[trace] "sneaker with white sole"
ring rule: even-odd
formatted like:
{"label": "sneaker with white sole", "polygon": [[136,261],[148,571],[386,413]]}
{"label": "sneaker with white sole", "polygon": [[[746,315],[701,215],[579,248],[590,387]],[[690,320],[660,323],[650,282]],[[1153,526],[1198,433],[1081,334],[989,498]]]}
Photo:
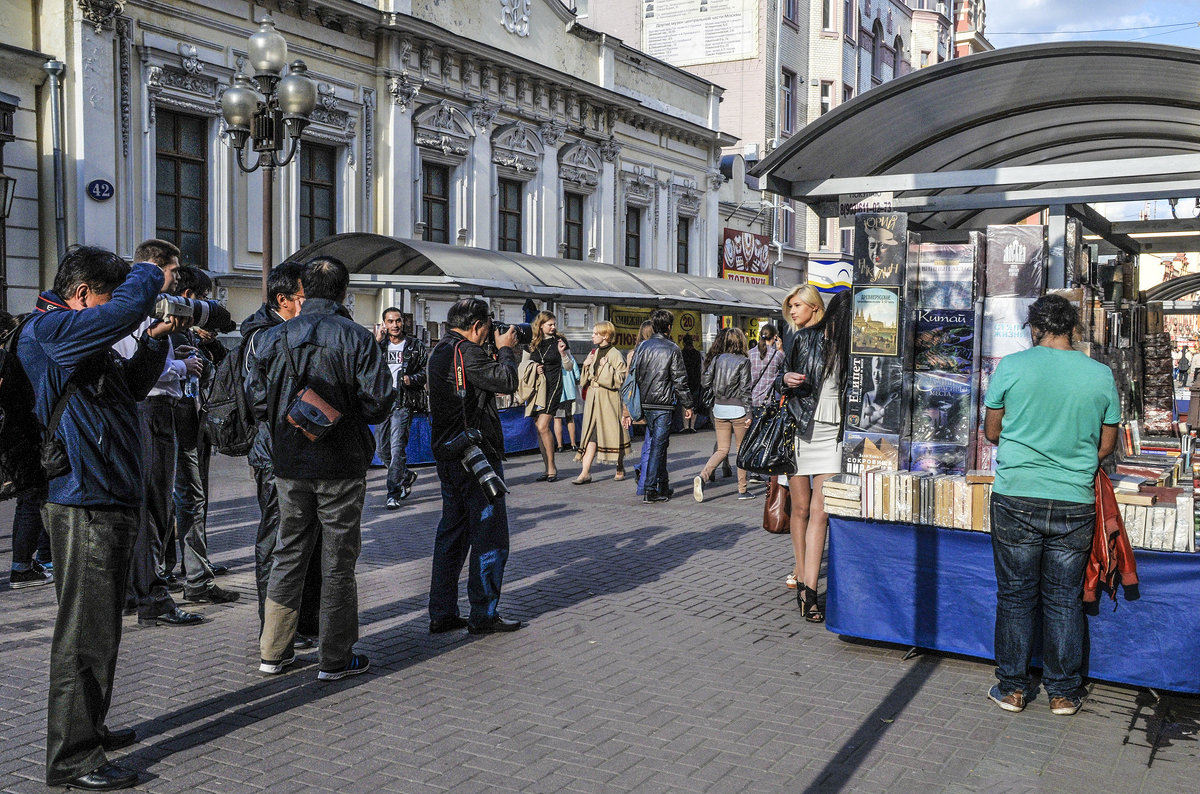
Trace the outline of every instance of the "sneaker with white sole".
{"label": "sneaker with white sole", "polygon": [[747,490],[748,491],[739,492],[737,499],[742,500],[752,500],[756,498],[756,494],[754,492]]}
{"label": "sneaker with white sole", "polygon": [[362,674],[368,671],[370,666],[368,658],[364,655],[358,654],[353,654],[349,662],[343,667],[339,669],[330,671],[320,670],[318,674],[318,680],[326,681],[337,680],[350,676]]}
{"label": "sneaker with white sole", "polygon": [[282,673],[285,668],[295,662],[296,658],[294,651],[284,658],[276,661],[261,659],[259,670],[265,674],[274,675]]}
{"label": "sneaker with white sole", "polygon": [[992,686],[987,695],[990,700],[1004,710],[1015,713],[1020,712],[1025,708],[1025,698],[1023,690],[1017,690],[1007,694],[1003,694],[998,684]]}
{"label": "sneaker with white sole", "polygon": [[1049,704],[1052,714],[1063,716],[1071,716],[1078,712],[1082,704],[1082,699],[1077,697],[1054,696],[1049,698]]}
{"label": "sneaker with white sole", "polygon": [[701,503],[704,501],[703,485],[703,480],[701,476],[695,476],[693,480],[693,496],[696,502]]}

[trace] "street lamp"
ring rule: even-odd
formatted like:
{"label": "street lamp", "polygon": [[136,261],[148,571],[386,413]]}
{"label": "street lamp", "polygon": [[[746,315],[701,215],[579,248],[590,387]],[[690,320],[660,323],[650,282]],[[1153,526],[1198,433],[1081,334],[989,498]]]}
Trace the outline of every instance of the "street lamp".
{"label": "street lamp", "polygon": [[[307,68],[303,61],[295,60],[288,67],[286,75],[281,74],[287,62],[287,42],[277,30],[271,17],[267,15],[261,21],[259,30],[249,38],[248,59],[254,70],[253,78],[241,73],[235,74],[232,85],[221,96],[221,109],[227,128],[227,142],[235,151],[239,169],[248,173],[261,168],[263,172],[262,288],[264,302],[268,301],[267,280],[272,263],[274,211],[273,181],[275,169],[290,163],[300,148],[300,138],[317,103],[317,84],[307,76]],[[258,155],[252,165],[246,162],[247,141]]]}

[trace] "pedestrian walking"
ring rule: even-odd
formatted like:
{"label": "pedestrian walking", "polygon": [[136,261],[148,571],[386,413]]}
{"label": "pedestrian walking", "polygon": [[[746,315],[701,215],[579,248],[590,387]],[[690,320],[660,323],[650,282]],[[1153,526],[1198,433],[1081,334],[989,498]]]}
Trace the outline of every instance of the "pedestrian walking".
{"label": "pedestrian walking", "polygon": [[624,458],[631,449],[629,433],[622,425],[622,405],[620,397],[620,388],[626,377],[627,369],[624,357],[613,345],[617,329],[612,323],[606,321],[595,324],[592,333],[593,349],[585,359],[582,367],[580,386],[586,392],[579,451],[575,459],[582,462],[581,472],[572,483],[580,485],[592,482],[591,470],[595,461],[616,464],[615,481],[625,479]]}
{"label": "pedestrian walking", "polygon": [[[778,329],[774,324],[767,323],[760,326],[757,342],[749,349],[752,382],[751,393],[751,402],[752,410],[761,407],[771,400],[774,393],[776,380],[781,370],[783,357]],[[749,479],[762,482],[768,479],[756,473],[749,473]],[[791,583],[789,587],[795,588],[795,577],[789,577]]]}
{"label": "pedestrian walking", "polygon": [[1073,715],[1082,704],[1085,631],[1082,598],[1084,575],[1092,545],[1096,519],[1094,478],[1100,461],[1114,450],[1122,411],[1111,369],[1072,349],[1072,335],[1078,321],[1078,310],[1061,295],[1047,295],[1030,305],[1027,320],[1035,347],[1002,358],[992,376],[985,397],[985,436],[999,446],[991,506],[991,535],[997,583],[995,646],[997,682],[987,696],[1005,711],[1020,712],[1034,693],[1029,671],[1037,627],[1041,625],[1042,682],[1052,714]]}
{"label": "pedestrian walking", "polygon": [[551,428],[551,423],[562,399],[563,369],[567,366],[574,367],[574,362],[565,340],[558,336],[555,316],[551,312],[541,311],[533,322],[532,339],[529,348],[529,358],[537,367],[538,374],[544,381],[544,403],[535,406],[531,413],[535,418],[539,447],[545,471],[536,481],[556,482],[558,477],[555,455],[557,446]]}
{"label": "pedestrian walking", "polygon": [[353,320],[344,305],[350,275],[343,263],[332,257],[318,257],[306,263],[301,277],[305,298],[298,317],[265,330],[248,392],[255,416],[269,424],[272,441],[272,463],[280,509],[280,526],[268,585],[260,647],[260,672],[278,675],[295,660],[294,642],[308,561],[317,550],[316,522],[321,526],[322,589],[320,615],[319,680],[336,680],[368,671],[368,657],[352,652],[358,637],[358,605],[355,566],[361,546],[361,516],[365,492],[365,473],[375,450],[368,424],[381,421],[391,410],[397,393],[383,356],[371,333]]}
{"label": "pedestrian walking", "polygon": [[[695,340],[692,334],[685,334],[682,338],[681,352],[687,379],[688,390],[698,399],[702,388],[701,382],[704,358],[701,352],[695,346]],[[685,417],[683,423],[683,433],[696,433],[695,425],[698,411],[700,407],[699,401],[696,409],[690,417]]]}
{"label": "pedestrian walking", "polygon": [[[751,368],[747,352],[747,340],[740,328],[722,328],[704,363],[701,388],[709,407],[717,438],[716,450],[693,481],[693,496],[697,502],[703,502],[705,498],[703,485],[712,475],[718,464],[726,460],[731,448],[731,438],[736,437],[739,448],[750,425]],[[752,499],[755,495],[749,490],[745,470],[737,468],[739,499]],[[713,356],[713,350],[721,350],[719,354]]]}
{"label": "pedestrian walking", "polygon": [[407,449],[413,416],[424,409],[427,356],[426,346],[406,329],[403,315],[397,307],[388,307],[382,314],[382,324],[376,329],[376,338],[385,357],[397,394],[397,398],[390,416],[377,429],[377,445],[387,466],[385,507],[389,510],[398,509],[410,493],[418,475],[407,466]]}

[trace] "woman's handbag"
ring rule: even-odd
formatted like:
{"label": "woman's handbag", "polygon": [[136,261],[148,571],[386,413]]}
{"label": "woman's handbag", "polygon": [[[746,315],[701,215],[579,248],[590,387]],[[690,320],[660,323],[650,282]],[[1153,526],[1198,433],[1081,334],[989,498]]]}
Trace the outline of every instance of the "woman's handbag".
{"label": "woman's handbag", "polygon": [[786,534],[790,532],[790,491],[787,485],[780,482],[779,477],[771,477],[764,506],[763,517],[763,528],[767,531],[774,534]]}
{"label": "woman's handbag", "polygon": [[642,410],[640,392],[635,373],[636,362],[630,364],[627,375],[620,388],[620,396],[625,409],[633,421],[642,420]]}
{"label": "woman's handbag", "polygon": [[737,467],[747,471],[767,475],[793,474],[796,469],[794,446],[795,440],[795,426],[793,417],[785,405],[785,398],[781,397],[779,401],[770,403],[755,409],[752,423],[738,451]]}

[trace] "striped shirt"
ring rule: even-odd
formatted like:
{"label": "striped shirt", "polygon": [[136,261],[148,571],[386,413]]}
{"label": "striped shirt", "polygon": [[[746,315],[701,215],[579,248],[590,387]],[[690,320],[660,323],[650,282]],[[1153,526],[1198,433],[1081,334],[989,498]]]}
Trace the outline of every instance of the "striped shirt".
{"label": "striped shirt", "polygon": [[776,378],[781,371],[784,357],[782,352],[773,345],[768,345],[766,356],[760,356],[759,347],[756,343],[751,348],[749,354],[751,365],[751,381],[752,385],[751,404],[755,407],[762,405],[767,402]]}

